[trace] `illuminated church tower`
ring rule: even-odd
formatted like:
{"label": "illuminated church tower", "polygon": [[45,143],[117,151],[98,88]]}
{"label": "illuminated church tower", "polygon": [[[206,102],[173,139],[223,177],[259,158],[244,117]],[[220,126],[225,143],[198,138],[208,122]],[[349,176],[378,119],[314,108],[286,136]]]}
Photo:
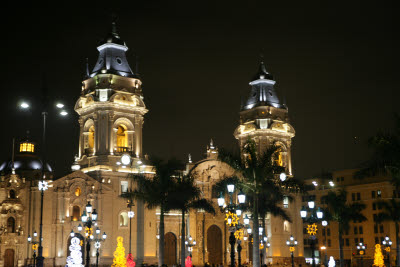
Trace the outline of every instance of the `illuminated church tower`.
{"label": "illuminated church tower", "polygon": [[238,139],[240,148],[242,148],[244,143],[250,138],[255,141],[258,147],[259,153],[263,153],[267,147],[273,144],[280,146],[281,151],[278,159],[278,163],[286,168],[287,175],[292,175],[291,152],[291,139],[295,134],[293,127],[289,124],[288,111],[287,106],[280,101],[274,88],[275,82],[271,74],[267,72],[263,61],[261,62],[258,72],[250,83],[251,87],[250,95],[242,105],[240,113],[240,124],[234,133],[235,138]]}
{"label": "illuminated church tower", "polygon": [[117,33],[115,22],[113,22],[111,31],[98,47],[99,55],[96,63],[91,73],[87,70],[87,79],[83,81],[81,95],[75,106],[75,110],[79,115],[80,130],[79,141],[79,155],[76,161],[75,169],[86,169],[86,171],[101,170],[115,170],[116,163],[120,158],[122,153],[127,152],[135,157],[142,157],[142,134],[143,116],[148,112],[143,101],[142,82],[137,74],[132,71],[126,57],[127,46]]}

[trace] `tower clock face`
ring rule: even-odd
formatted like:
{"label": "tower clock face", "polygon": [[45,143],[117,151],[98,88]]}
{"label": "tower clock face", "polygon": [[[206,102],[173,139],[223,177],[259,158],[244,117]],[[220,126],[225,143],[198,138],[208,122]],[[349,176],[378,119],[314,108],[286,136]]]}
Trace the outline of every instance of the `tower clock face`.
{"label": "tower clock face", "polygon": [[130,155],[126,154],[125,154],[121,156],[121,162],[123,165],[127,165],[130,164],[131,160],[131,159]]}

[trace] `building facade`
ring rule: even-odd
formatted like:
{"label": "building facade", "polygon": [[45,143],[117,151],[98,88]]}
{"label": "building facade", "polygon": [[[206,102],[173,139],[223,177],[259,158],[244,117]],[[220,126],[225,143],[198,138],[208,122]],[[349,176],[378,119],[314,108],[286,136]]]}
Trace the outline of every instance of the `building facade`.
{"label": "building facade", "polygon": [[[146,209],[143,203],[137,201],[133,209],[135,215],[130,226],[126,201],[119,196],[134,185],[129,177],[130,173],[142,173],[151,176],[154,171],[142,150],[142,129],[147,108],[144,101],[141,77],[131,69],[125,54],[128,48],[119,35],[113,22],[111,33],[98,46],[99,55],[93,70],[88,72],[74,110],[79,114],[80,129],[78,154],[72,167],[72,173],[56,179],[50,176],[51,170],[46,178],[51,186],[44,194],[43,241],[45,266],[65,266],[71,242],[70,230],[76,231],[86,204],[90,203],[98,213],[97,226],[108,235],[100,250],[100,266],[111,266],[118,236],[122,236],[127,255],[129,251],[129,231],[132,231],[132,253],[137,263],[156,264],[158,255],[159,211]],[[32,263],[33,251],[26,238],[39,230],[40,194],[37,188],[38,168],[24,172],[17,168],[2,168],[0,195],[1,218],[0,266],[24,266]],[[287,107],[281,103],[274,88],[275,81],[261,62],[259,72],[250,83],[251,87],[250,94],[240,113],[240,123],[234,133],[240,148],[249,137],[256,142],[260,154],[270,145],[280,146],[279,164],[287,169],[288,176],[292,177],[291,152],[291,140],[296,133],[289,123]],[[225,221],[225,215],[219,212],[215,216],[198,211],[191,211],[186,217],[187,233],[197,242],[192,253],[194,265],[214,264],[229,265],[229,233]],[[266,216],[266,232],[272,247],[267,250],[266,261],[270,263],[290,263],[290,253],[285,241],[293,234],[299,242],[295,254],[297,262],[303,262],[303,235],[301,221],[298,211],[301,206],[301,198],[294,195],[294,202],[281,203],[292,219],[291,223],[278,218]],[[212,187],[222,178],[234,174],[234,170],[218,160],[218,149],[212,141],[207,148],[207,157],[197,162],[188,161],[185,171],[195,173],[197,184],[202,190],[205,197],[213,200],[218,211],[216,191]],[[180,239],[185,237],[180,237],[180,213],[173,211],[165,216],[165,263],[171,266],[179,263]],[[242,263],[251,262],[251,241],[243,241]],[[128,166],[120,163],[123,154],[129,154],[132,159]],[[96,252],[92,245],[91,255],[83,254],[83,258],[90,257],[91,262],[95,262]],[[85,245],[82,236],[78,235],[82,240],[83,249]]]}
{"label": "building facade", "polygon": [[[347,193],[347,199],[348,203],[355,202],[365,203],[366,207],[362,212],[367,219],[365,222],[351,221],[349,230],[344,232],[343,239],[343,248],[344,256],[347,266],[358,266],[361,257],[358,253],[356,247],[360,242],[365,243],[367,247],[363,258],[365,266],[373,264],[375,248],[375,244],[381,244],[385,237],[389,236],[392,242],[392,251],[390,255],[392,264],[394,266],[395,257],[396,239],[395,234],[396,234],[394,222],[388,222],[378,223],[376,220],[377,214],[382,211],[382,207],[375,203],[379,200],[388,200],[397,195],[389,177],[381,176],[371,177],[367,177],[361,180],[353,177],[357,169],[347,169],[333,172],[332,177],[308,179],[306,182],[310,187],[307,195],[303,197],[303,206],[306,206],[308,200],[314,200],[317,206],[322,207],[326,206],[320,198],[332,190],[345,189]],[[321,262],[327,262],[332,255],[337,261],[339,258],[339,246],[338,223],[329,221],[326,227],[318,225],[319,229],[316,249],[316,254]],[[304,228],[305,257],[309,259],[311,256],[310,242]]]}

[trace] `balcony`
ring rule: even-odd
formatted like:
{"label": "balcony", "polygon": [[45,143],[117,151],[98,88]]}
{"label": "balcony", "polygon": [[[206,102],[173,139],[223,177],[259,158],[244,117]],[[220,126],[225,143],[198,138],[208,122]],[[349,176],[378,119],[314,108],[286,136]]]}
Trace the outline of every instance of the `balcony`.
{"label": "balcony", "polygon": [[128,152],[130,152],[131,151],[129,147],[123,147],[117,146],[114,151],[116,155],[117,154],[122,154]]}

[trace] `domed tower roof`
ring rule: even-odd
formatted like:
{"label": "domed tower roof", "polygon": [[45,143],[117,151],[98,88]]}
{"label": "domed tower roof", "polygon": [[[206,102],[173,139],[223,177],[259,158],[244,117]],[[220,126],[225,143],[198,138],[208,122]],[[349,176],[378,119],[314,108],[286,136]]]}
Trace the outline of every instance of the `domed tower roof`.
{"label": "domed tower roof", "polygon": [[[42,171],[43,164],[37,152],[37,147],[35,143],[28,140],[23,140],[25,141],[20,142],[18,147],[16,147],[16,151],[15,156],[11,159],[0,164],[0,174],[7,174],[15,172],[24,176],[27,176],[27,178],[34,178],[34,174]],[[45,173],[51,173],[53,172],[52,168],[49,164],[45,164]]]}
{"label": "domed tower roof", "polygon": [[99,55],[96,63],[90,76],[92,77],[98,74],[115,74],[120,76],[129,77],[136,77],[131,68],[126,57],[126,52],[128,48],[125,43],[120,37],[117,31],[116,22],[112,21],[111,30],[103,40],[97,48],[99,52]]}
{"label": "domed tower roof", "polygon": [[285,105],[281,103],[274,88],[275,82],[272,75],[267,71],[265,65],[262,60],[260,63],[259,69],[257,73],[253,78],[253,80],[249,83],[252,87],[249,96],[243,105],[242,110],[248,110],[258,106],[273,106],[271,107],[286,109]]}

